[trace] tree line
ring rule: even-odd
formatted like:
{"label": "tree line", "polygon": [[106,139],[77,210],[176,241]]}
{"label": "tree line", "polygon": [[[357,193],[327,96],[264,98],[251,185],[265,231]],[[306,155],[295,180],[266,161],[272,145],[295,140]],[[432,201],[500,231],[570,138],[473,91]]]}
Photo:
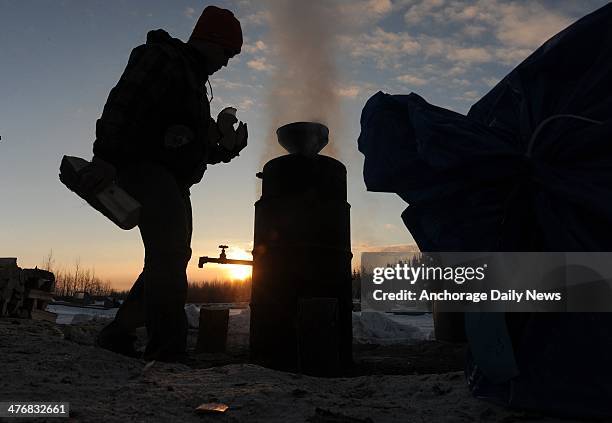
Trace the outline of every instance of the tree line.
{"label": "tree line", "polygon": [[[72,297],[78,292],[86,292],[92,296],[109,296],[118,299],[125,299],[129,291],[125,290],[121,291],[112,288],[111,283],[96,276],[94,269],[84,268],[77,258],[72,269],[57,268],[51,251],[43,260],[41,268],[55,274],[55,297]],[[251,278],[241,281],[220,280],[188,282],[187,303],[216,303],[249,302],[251,293]],[[352,290],[353,298],[360,298],[360,272],[354,271],[352,277]]]}

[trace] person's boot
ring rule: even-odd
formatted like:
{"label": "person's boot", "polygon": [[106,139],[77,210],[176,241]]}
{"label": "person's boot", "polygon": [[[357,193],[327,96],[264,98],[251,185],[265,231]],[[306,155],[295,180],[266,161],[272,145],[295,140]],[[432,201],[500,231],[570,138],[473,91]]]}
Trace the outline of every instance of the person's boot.
{"label": "person's boot", "polygon": [[173,308],[158,308],[147,314],[147,323],[148,342],[142,358],[146,361],[151,361],[176,362],[186,364],[190,361],[187,352],[187,341],[188,325],[186,316],[184,310],[184,305],[180,305]]}
{"label": "person's boot", "polygon": [[119,329],[117,324],[113,320],[110,324],[103,328],[96,338],[96,345],[104,349],[106,349],[119,354],[134,358],[141,358],[142,354],[135,348],[134,343],[137,338],[134,334],[123,331]]}

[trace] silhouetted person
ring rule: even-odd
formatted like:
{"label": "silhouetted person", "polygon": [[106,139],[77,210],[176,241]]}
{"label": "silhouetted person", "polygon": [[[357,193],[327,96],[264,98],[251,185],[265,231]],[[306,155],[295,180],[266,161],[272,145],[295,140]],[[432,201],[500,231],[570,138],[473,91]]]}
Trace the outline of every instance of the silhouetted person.
{"label": "silhouetted person", "polygon": [[143,358],[147,360],[175,361],[185,357],[186,347],[187,323],[184,311],[187,289],[186,267],[191,255],[192,217],[189,188],[200,181],[208,164],[231,161],[247,144],[247,127],[241,122],[235,132],[232,126],[238,121],[233,115],[221,113],[216,123],[210,116],[210,106],[205,85],[210,75],[227,65],[229,59],[241,51],[242,33],[239,22],[229,10],[209,6],[202,13],[187,43],[171,37],[162,29],[148,32],[146,44],[133,49],[126,68],[116,87],[111,91],[101,117],[97,122],[92,164],[82,175],[82,189],[100,190],[114,179],[142,205],[139,227],[145,250],[144,268],[118,312],[114,321],[103,329],[97,340],[99,346],[124,354],[136,356],[134,329],[146,325],[149,339]]}

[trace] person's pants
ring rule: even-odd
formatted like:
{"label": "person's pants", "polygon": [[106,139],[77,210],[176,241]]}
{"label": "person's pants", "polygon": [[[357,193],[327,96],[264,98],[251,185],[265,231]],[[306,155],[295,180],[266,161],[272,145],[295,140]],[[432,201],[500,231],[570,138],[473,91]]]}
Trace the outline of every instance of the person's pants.
{"label": "person's pants", "polygon": [[152,163],[140,163],[119,172],[119,185],[137,200],[142,206],[139,227],[145,250],[144,269],[132,287],[127,298],[118,310],[114,323],[115,328],[124,333],[133,333],[136,328],[146,325],[148,337],[144,358],[162,360],[186,353],[187,322],[184,310],[187,291],[186,267],[191,256],[192,214],[188,188],[180,187],[172,174],[160,165]]}

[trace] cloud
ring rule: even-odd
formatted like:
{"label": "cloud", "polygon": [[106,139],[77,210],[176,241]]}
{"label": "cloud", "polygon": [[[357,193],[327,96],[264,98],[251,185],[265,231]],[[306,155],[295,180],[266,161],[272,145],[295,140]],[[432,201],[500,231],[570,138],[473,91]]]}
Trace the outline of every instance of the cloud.
{"label": "cloud", "polygon": [[426,57],[437,56],[443,56],[445,53],[448,47],[447,41],[441,38],[435,37],[425,36],[421,36],[420,41],[422,48],[423,52]]}
{"label": "cloud", "polygon": [[444,0],[424,0],[419,3],[412,5],[405,14],[404,17],[405,21],[410,24],[420,23],[424,18],[431,15],[434,10],[444,5]]}
{"label": "cloud", "polygon": [[487,31],[487,27],[482,25],[468,25],[470,26],[466,26],[462,29],[462,33],[470,37],[474,38],[478,37],[482,35]]}
{"label": "cloud", "polygon": [[501,17],[496,36],[504,44],[508,46],[520,47],[533,49],[537,47],[549,38],[570,24],[571,20],[568,18],[548,9],[537,3],[528,2],[524,4],[499,4]]}
{"label": "cloud", "polygon": [[[350,26],[342,30],[339,39],[340,49],[348,55],[352,64],[372,63],[383,72],[386,89],[394,90],[431,85],[441,89],[450,89],[448,99],[459,98],[463,101],[474,100],[470,89],[489,86],[482,79],[501,65],[508,70],[522,61],[537,47],[570,23],[569,12],[560,4],[553,7],[544,7],[542,1],[464,0],[392,0],[390,5],[387,1],[360,1],[334,0],[340,3],[338,9],[354,24],[370,23],[357,30]],[[390,29],[386,22],[377,23],[385,18],[396,14],[406,22],[407,27]],[[337,91],[346,96],[361,95],[342,87],[344,91]]]}
{"label": "cloud", "polygon": [[474,2],[457,1],[450,3],[447,7],[440,11],[437,15],[433,15],[433,18],[439,21],[445,20],[467,22],[470,24],[477,22],[493,24],[497,21],[499,14],[499,8],[496,0],[487,0]]}
{"label": "cloud", "polygon": [[247,62],[247,66],[252,69],[259,71],[269,72],[274,70],[275,68],[274,66],[268,63],[265,57],[259,57],[261,58],[256,58]]}
{"label": "cloud", "polygon": [[359,37],[342,37],[341,41],[349,50],[351,55],[355,58],[368,58],[374,60],[379,68],[386,68],[391,64],[396,62],[404,56],[417,54],[421,49],[420,43],[408,33],[404,32],[387,32],[378,26],[371,34],[363,34]]}
{"label": "cloud", "polygon": [[481,98],[483,94],[475,90],[469,90],[458,96],[455,96],[453,99],[461,101],[473,103],[477,100]]}
{"label": "cloud", "polygon": [[250,110],[255,103],[255,102],[253,99],[249,98],[245,98],[241,100],[241,101],[238,105],[238,109],[241,110],[246,111]]}
{"label": "cloud", "polygon": [[352,99],[357,97],[360,93],[362,91],[360,87],[355,85],[350,85],[352,86],[340,87],[336,88],[336,94],[341,97],[350,98]]}
{"label": "cloud", "polygon": [[408,74],[404,74],[397,77],[395,78],[399,81],[407,85],[422,86],[428,83],[428,80],[423,78]]}
{"label": "cloud", "polygon": [[464,66],[455,65],[443,73],[443,75],[448,77],[452,77],[460,75],[465,74],[467,70]]}
{"label": "cloud", "polygon": [[215,81],[215,85],[217,85],[225,89],[238,89],[243,87],[243,84],[231,81],[226,80],[222,78],[215,78],[214,83]]}
{"label": "cloud", "polygon": [[393,6],[392,0],[362,0],[358,1],[353,1],[341,2],[337,8],[337,12],[340,19],[346,24],[351,27],[359,27],[376,24],[379,21],[391,13]]}
{"label": "cloud", "polygon": [[[429,63],[423,63],[423,59],[442,59],[452,63],[451,71],[444,72],[446,76],[455,76],[465,72],[467,65],[485,63],[500,59],[496,53],[495,48],[490,46],[473,46],[456,39],[422,35],[414,36],[406,32],[390,32],[378,27],[371,32],[355,37],[341,36],[341,44],[353,59],[361,59],[373,61],[379,69],[391,69],[403,67],[408,63],[421,68]],[[404,82],[422,85],[427,81],[410,80],[405,80]],[[512,59],[517,56],[513,50]]]}
{"label": "cloud", "polygon": [[482,81],[485,85],[491,88],[495,86],[499,81],[499,79],[497,78],[483,78]]}
{"label": "cloud", "polygon": [[[420,36],[418,38],[426,57],[445,56],[450,61],[458,63],[475,64],[497,61],[510,65],[516,64],[526,57],[536,48],[571,23],[572,19],[556,8],[546,7],[539,1],[521,2],[506,2],[499,0],[455,0],[451,1],[437,0],[426,0],[411,4],[403,18],[411,29],[416,25],[427,26],[430,19],[440,29],[446,28],[450,30],[437,32],[453,32],[453,37],[436,37]],[[478,45],[470,40],[479,39]]]}
{"label": "cloud", "polygon": [[254,90],[262,88],[260,84],[254,85],[246,84],[241,82],[229,81],[223,78],[215,78],[214,81],[215,86],[218,86],[230,90],[243,89],[247,89]]}
{"label": "cloud", "polygon": [[271,16],[269,12],[264,10],[260,10],[252,14],[240,17],[239,20],[243,26],[249,27],[250,26],[260,26],[269,24],[270,20],[270,16]]}
{"label": "cloud", "polygon": [[392,9],[392,2],[389,0],[369,0],[366,4],[366,11],[380,15],[385,15],[389,13]]}
{"label": "cloud", "polygon": [[543,5],[538,1],[522,2],[504,2],[497,0],[460,1],[455,0],[443,6],[444,0],[431,0],[422,2],[412,6],[405,15],[405,20],[409,25],[421,22],[426,18],[431,18],[439,24],[444,24],[448,22],[463,24],[462,33],[473,37],[482,35],[487,31],[491,32],[495,38],[505,46],[528,48],[536,48],[552,36],[571,23],[571,19],[557,11]]}
{"label": "cloud", "polygon": [[194,19],[195,17],[196,10],[194,8],[190,7],[186,7],[183,12],[184,16],[189,19]]}
{"label": "cloud", "polygon": [[453,85],[461,86],[465,87],[471,85],[471,81],[467,80],[468,79],[453,78],[451,82],[452,82]]}
{"label": "cloud", "polygon": [[530,55],[534,51],[531,49],[522,48],[506,47],[501,47],[494,50],[496,59],[505,64],[510,65],[514,65],[519,63]]}
{"label": "cloud", "polygon": [[260,40],[259,40],[252,44],[248,43],[245,43],[242,48],[244,52],[252,54],[259,52],[263,52],[267,50],[268,48],[264,41]]}
{"label": "cloud", "polygon": [[447,50],[447,56],[448,60],[455,62],[466,63],[470,64],[473,63],[483,63],[491,61],[493,56],[484,48],[480,47],[452,47]]}

